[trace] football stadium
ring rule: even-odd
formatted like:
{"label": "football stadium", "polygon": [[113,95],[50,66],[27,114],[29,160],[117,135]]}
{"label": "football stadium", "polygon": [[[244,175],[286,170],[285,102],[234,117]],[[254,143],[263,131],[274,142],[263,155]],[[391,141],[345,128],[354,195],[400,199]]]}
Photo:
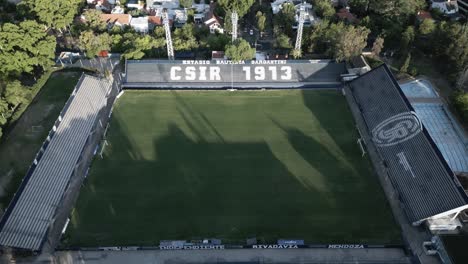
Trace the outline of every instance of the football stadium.
{"label": "football stadium", "polygon": [[140,249],[258,248],[260,244],[276,248],[284,246],[338,248],[405,247],[420,255],[404,237],[413,226],[450,227],[454,218],[467,207],[468,200],[463,189],[386,65],[380,66],[348,82],[343,81],[346,71],[345,65],[331,61],[250,61],[233,63],[229,61],[147,61],[126,61],[123,72],[106,78],[83,75],[72,94],[0,222],[0,245],[14,249],[40,251],[45,247],[69,249],[134,247]]}

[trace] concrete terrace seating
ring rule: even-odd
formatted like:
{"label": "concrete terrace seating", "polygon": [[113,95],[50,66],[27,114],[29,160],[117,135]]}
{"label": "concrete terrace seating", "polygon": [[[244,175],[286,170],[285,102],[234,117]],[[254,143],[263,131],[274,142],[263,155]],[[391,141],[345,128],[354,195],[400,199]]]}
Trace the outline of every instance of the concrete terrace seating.
{"label": "concrete terrace seating", "polygon": [[106,97],[111,88],[110,81],[87,75],[83,75],[77,85],[59,118],[60,123],[55,126],[48,139],[51,142],[45,142],[43,148],[47,147],[42,155],[38,155],[28,174],[23,181],[21,186],[0,222],[0,245],[36,251],[40,250],[46,237],[49,227],[53,224],[56,211],[60,204],[76,165],[80,161],[82,151],[86,144],[88,137],[92,132],[99,112],[106,104]]}

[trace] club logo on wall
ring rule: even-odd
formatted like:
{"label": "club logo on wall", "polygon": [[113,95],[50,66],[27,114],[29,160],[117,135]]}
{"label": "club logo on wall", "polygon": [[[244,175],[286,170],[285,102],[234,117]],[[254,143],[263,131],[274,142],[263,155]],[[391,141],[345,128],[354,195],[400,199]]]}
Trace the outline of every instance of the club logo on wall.
{"label": "club logo on wall", "polygon": [[392,146],[406,141],[410,139],[419,134],[423,129],[422,124],[415,112],[404,112],[391,117],[385,120],[378,125],[372,130],[372,134],[373,140],[378,146],[384,146],[382,147]]}

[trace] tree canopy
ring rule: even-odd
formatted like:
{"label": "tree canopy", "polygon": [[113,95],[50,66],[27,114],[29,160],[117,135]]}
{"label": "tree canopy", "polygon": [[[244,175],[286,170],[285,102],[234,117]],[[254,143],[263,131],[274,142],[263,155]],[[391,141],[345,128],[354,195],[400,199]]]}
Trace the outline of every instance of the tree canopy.
{"label": "tree canopy", "polygon": [[419,26],[419,33],[423,35],[427,35],[432,33],[435,29],[436,26],[434,20],[430,19],[424,19]]}
{"label": "tree canopy", "polygon": [[253,58],[255,55],[255,49],[251,47],[249,43],[246,40],[242,39],[237,39],[234,43],[228,44],[225,49],[225,53],[227,57],[234,61],[248,60]]}
{"label": "tree canopy", "polygon": [[291,39],[285,34],[282,33],[276,37],[275,47],[283,49],[291,49],[292,47],[291,43]]}
{"label": "tree canopy", "polygon": [[330,0],[315,0],[313,1],[315,10],[318,16],[324,18],[328,19],[332,17],[335,13],[335,9],[333,7]]}
{"label": "tree canopy", "polygon": [[185,24],[182,28],[178,28],[174,31],[173,38],[173,42],[174,50],[179,51],[187,51],[196,48],[198,45],[197,41],[194,35],[194,33],[193,26],[189,24]]}
{"label": "tree canopy", "polygon": [[56,29],[63,29],[70,25],[78,11],[79,6],[83,2],[80,0],[52,0],[54,1],[46,0],[23,0],[20,5],[25,5],[32,13],[36,15],[39,21],[49,27]]}
{"label": "tree canopy", "polygon": [[29,20],[16,24],[6,23],[0,26],[0,75],[6,76],[13,75],[18,75],[22,73],[31,73],[36,66],[44,68],[53,64],[54,55],[56,44],[56,38],[47,34],[42,26],[34,21]]}
{"label": "tree canopy", "polygon": [[88,58],[92,58],[98,55],[100,51],[106,50],[110,50],[112,41],[112,39],[108,33],[104,33],[97,35],[95,35],[95,33],[91,31],[86,31],[82,32],[79,38],[79,45],[80,49],[85,50]]}
{"label": "tree canopy", "polygon": [[218,4],[224,9],[226,13],[230,13],[234,11],[236,11],[240,19],[241,18],[249,11],[249,10],[253,4],[254,4],[255,0],[218,0]]}
{"label": "tree canopy", "polygon": [[260,11],[258,11],[256,15],[257,22],[257,26],[260,32],[264,31],[265,30],[266,22],[266,18],[265,14],[264,14]]}
{"label": "tree canopy", "polygon": [[193,0],[180,0],[180,5],[185,8],[191,8],[193,3]]}
{"label": "tree canopy", "polygon": [[92,29],[91,30],[96,32],[103,31],[106,29],[106,22],[101,19],[102,11],[95,9],[87,9],[83,14],[83,15],[85,19],[85,23],[88,29]]}
{"label": "tree canopy", "polygon": [[342,22],[335,24],[328,21],[324,20],[312,31],[308,39],[309,45],[309,51],[320,53],[324,53],[335,58],[339,61],[348,60],[355,56],[361,54],[367,43],[367,38],[370,30],[364,27],[359,26],[347,25]]}

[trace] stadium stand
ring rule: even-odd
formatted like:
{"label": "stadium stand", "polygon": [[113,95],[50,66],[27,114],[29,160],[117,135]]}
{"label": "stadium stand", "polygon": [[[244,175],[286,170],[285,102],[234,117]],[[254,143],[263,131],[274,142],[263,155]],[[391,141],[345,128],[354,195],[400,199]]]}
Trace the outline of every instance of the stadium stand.
{"label": "stadium stand", "polygon": [[227,64],[231,61],[181,61],[147,60],[128,60],[125,65],[126,73],[123,86],[127,89],[167,89],[172,88],[189,89],[214,89],[241,88],[250,89],[273,88],[299,88],[303,87],[332,88],[337,88],[341,86],[340,75],[346,72],[345,64],[327,60],[317,60],[313,61],[305,60],[286,60],[248,61],[238,64]]}
{"label": "stadium stand", "polygon": [[79,81],[48,137],[29,170],[22,183],[2,218],[0,222],[0,245],[7,247],[37,251],[41,249],[50,226],[54,223],[56,212],[60,205],[76,166],[80,161],[82,151],[86,145],[96,123],[99,111],[106,106],[106,98],[111,88],[111,82],[100,78],[87,75],[83,75]]}
{"label": "stadium stand", "polygon": [[382,65],[354,80],[347,84],[352,97],[359,108],[366,125],[366,129],[372,138],[372,144],[376,146],[377,151],[386,169],[388,177],[398,194],[408,218],[413,225],[418,225],[427,220],[445,217],[456,214],[467,208],[468,198],[463,189],[446,162],[396,81],[386,65]]}

